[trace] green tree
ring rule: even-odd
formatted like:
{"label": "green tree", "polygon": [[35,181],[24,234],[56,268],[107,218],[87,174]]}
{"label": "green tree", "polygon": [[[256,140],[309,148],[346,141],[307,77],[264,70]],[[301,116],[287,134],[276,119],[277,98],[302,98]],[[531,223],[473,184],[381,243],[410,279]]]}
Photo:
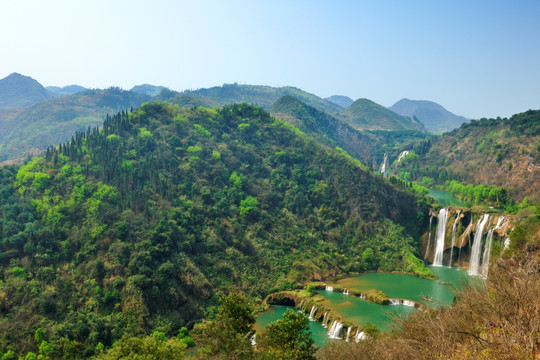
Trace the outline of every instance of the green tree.
{"label": "green tree", "polygon": [[260,338],[258,346],[259,353],[263,359],[304,360],[316,359],[314,355],[317,349],[311,336],[311,332],[309,329],[309,320],[304,314],[288,309],[281,319],[267,325],[266,331]]}
{"label": "green tree", "polygon": [[222,359],[253,359],[253,350],[251,344],[251,337],[253,334],[253,326],[255,319],[251,308],[240,295],[234,294],[220,297],[220,304],[216,318],[212,323],[207,325],[205,333],[204,348],[200,351],[205,358]]}

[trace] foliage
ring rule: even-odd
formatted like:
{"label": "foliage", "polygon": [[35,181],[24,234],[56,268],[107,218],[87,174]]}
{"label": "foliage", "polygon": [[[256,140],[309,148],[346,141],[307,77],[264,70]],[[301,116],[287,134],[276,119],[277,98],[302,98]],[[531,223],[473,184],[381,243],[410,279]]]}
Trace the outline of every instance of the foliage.
{"label": "foliage", "polygon": [[305,314],[288,309],[281,319],[267,325],[265,333],[261,336],[257,345],[259,351],[264,354],[262,359],[303,359],[307,360],[312,359],[316,359],[314,355],[317,350],[311,337],[311,332],[309,329],[309,321]]}

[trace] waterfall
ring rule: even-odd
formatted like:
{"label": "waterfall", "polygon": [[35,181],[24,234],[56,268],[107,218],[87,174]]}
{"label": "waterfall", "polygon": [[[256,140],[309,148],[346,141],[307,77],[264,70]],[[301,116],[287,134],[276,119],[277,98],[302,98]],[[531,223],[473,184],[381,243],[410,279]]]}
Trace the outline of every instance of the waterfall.
{"label": "waterfall", "polygon": [[365,294],[361,294],[360,297],[360,299],[365,300],[366,300],[366,295]]}
{"label": "waterfall", "polygon": [[327,291],[333,291],[333,287],[331,286],[326,286],[325,289]]}
{"label": "waterfall", "polygon": [[341,333],[343,326],[344,325],[340,322],[336,320],[332,323],[332,324],[329,330],[328,334],[331,339],[341,339]]}
{"label": "waterfall", "polygon": [[356,336],[355,335],[355,340],[357,343],[361,340],[365,340],[367,337],[363,331],[359,331],[358,329]]}
{"label": "waterfall", "polygon": [[425,260],[428,257],[429,253],[430,246],[431,240],[431,231],[433,215],[433,212],[431,212],[430,216],[429,225],[428,238],[428,242],[424,257]]}
{"label": "waterfall", "polygon": [[327,327],[327,323],[328,319],[327,318],[328,312],[325,312],[324,317],[323,315],[323,320],[322,324],[325,328]]}
{"label": "waterfall", "polygon": [[399,163],[401,159],[408,155],[409,153],[409,151],[405,150],[406,151],[402,151],[399,155],[397,159],[397,163]]}
{"label": "waterfall", "polygon": [[461,210],[458,210],[458,211],[452,230],[452,238],[450,255],[448,268],[449,267],[450,268],[452,264],[452,258],[453,248],[455,244],[455,241],[457,226],[460,216]]}
{"label": "waterfall", "polygon": [[305,300],[304,298],[300,303],[299,308],[299,312],[303,312],[303,307]]}
{"label": "waterfall", "polygon": [[482,258],[482,264],[480,268],[480,272],[483,276],[487,278],[489,268],[491,252],[491,248],[493,239],[493,233],[500,227],[501,223],[504,219],[502,215],[498,220],[496,226],[492,229],[489,230],[488,233],[486,240],[486,244],[484,250],[484,252]]}
{"label": "waterfall", "polygon": [[472,249],[471,253],[471,257],[468,271],[469,275],[479,275],[480,258],[482,251],[482,234],[485,226],[489,218],[489,214],[484,214],[478,221],[474,237]]}
{"label": "waterfall", "polygon": [[470,240],[470,229],[472,228],[473,222],[473,216],[471,212],[471,218],[469,224],[465,230],[463,234],[460,239],[460,244],[458,258],[458,268],[460,264],[461,251],[462,251],[463,244],[463,240],[465,235],[468,234],[469,238],[469,242]]}
{"label": "waterfall", "polygon": [[398,299],[389,299],[389,305],[401,305],[401,301]]}
{"label": "waterfall", "polygon": [[313,306],[312,306],[309,317],[309,320],[314,321],[315,321],[315,317],[314,317],[316,313],[317,309],[317,307]]}
{"label": "waterfall", "polygon": [[434,241],[435,243],[435,255],[433,265],[436,266],[442,266],[442,262],[443,258],[445,241],[446,226],[448,211],[448,209],[443,208],[439,211],[438,220],[438,224]]}
{"label": "waterfall", "polygon": [[252,346],[256,346],[257,345],[256,340],[256,334],[253,334],[251,338],[250,339],[251,344]]}
{"label": "waterfall", "polygon": [[346,338],[346,342],[349,342],[350,335],[352,328],[353,327],[349,326],[347,332]]}
{"label": "waterfall", "polygon": [[380,167],[379,172],[384,175],[388,168],[388,157],[386,153],[384,153],[383,163],[382,163]]}
{"label": "waterfall", "polygon": [[349,295],[349,291],[350,290],[346,289],[344,290],[343,291],[344,296],[345,295]]}
{"label": "waterfall", "polygon": [[389,299],[389,305],[401,305],[411,307],[415,307],[415,302],[409,300],[403,299]]}
{"label": "waterfall", "polygon": [[415,307],[415,303],[413,301],[407,300],[403,300],[403,305],[406,306],[411,307]]}

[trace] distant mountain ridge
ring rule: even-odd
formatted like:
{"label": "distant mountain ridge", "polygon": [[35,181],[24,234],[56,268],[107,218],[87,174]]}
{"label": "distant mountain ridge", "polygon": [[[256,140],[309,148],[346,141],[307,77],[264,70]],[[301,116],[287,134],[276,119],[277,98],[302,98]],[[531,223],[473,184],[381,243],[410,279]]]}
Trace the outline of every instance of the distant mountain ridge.
{"label": "distant mountain ridge", "polygon": [[328,101],[329,101],[343,108],[346,108],[353,104],[354,101],[350,98],[346,96],[340,95],[334,95],[327,98],[324,99]]}
{"label": "distant mountain ridge", "polygon": [[70,85],[62,87],[54,86],[47,86],[46,89],[51,92],[56,96],[63,96],[75,94],[87,90],[87,88],[77,85]]}
{"label": "distant mountain ridge", "polygon": [[0,109],[24,107],[48,100],[54,96],[46,89],[37,81],[30,77],[22,75],[18,73],[13,73],[8,76],[0,80]]}
{"label": "distant mountain ridge", "polygon": [[157,86],[149,84],[140,84],[142,85],[137,85],[131,88],[130,91],[137,93],[144,94],[154,97],[154,96],[158,96],[166,87],[162,86]]}
{"label": "distant mountain ridge", "polygon": [[417,120],[400,115],[368,99],[362,98],[357,100],[350,106],[339,113],[339,117],[347,122],[356,129],[383,130],[393,130],[397,131],[408,130],[413,130],[424,131],[425,129],[422,123]]}
{"label": "distant mountain ridge", "polygon": [[462,116],[459,116],[447,110],[442,106],[434,102],[425,100],[412,100],[403,98],[390,107],[388,108],[398,114],[409,117],[416,117],[431,132],[440,133],[452,130],[460,126],[470,120]]}

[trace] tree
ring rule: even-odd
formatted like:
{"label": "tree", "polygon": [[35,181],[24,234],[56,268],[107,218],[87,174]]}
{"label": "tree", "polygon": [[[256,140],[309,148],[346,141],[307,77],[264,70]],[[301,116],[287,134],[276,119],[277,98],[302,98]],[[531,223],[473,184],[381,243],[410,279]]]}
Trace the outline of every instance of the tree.
{"label": "tree", "polygon": [[255,319],[251,308],[240,295],[234,294],[220,297],[220,304],[216,318],[211,324],[207,324],[205,332],[205,345],[201,352],[204,358],[221,359],[253,359],[253,351],[250,339],[254,332],[253,327]]}
{"label": "tree", "polygon": [[262,359],[270,359],[305,360],[316,359],[314,355],[317,349],[311,336],[311,332],[309,329],[309,320],[304,314],[288,309],[281,319],[267,325],[265,334],[261,336],[258,346],[259,354]]}

